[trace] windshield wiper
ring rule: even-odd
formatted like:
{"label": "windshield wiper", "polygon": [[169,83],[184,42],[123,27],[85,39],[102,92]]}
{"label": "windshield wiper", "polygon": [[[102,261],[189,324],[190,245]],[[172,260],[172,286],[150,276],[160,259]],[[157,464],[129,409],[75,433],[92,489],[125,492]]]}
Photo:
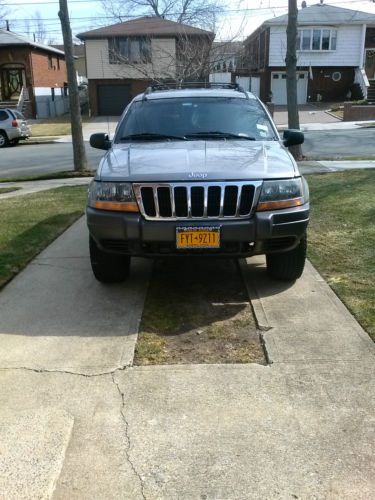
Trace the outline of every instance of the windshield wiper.
{"label": "windshield wiper", "polygon": [[192,137],[210,138],[227,139],[235,139],[250,140],[254,141],[257,139],[254,137],[240,134],[236,134],[228,132],[212,131],[208,131],[210,132],[197,132],[185,134],[185,137],[189,138]]}
{"label": "windshield wiper", "polygon": [[186,137],[182,136],[177,136],[164,134],[152,133],[138,133],[136,134],[132,134],[121,137],[120,141],[131,140],[186,140]]}

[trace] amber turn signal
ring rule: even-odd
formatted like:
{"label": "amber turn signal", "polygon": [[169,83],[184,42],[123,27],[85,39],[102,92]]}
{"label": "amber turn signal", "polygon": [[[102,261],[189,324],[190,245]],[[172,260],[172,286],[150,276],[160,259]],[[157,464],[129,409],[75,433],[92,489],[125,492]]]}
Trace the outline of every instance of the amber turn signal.
{"label": "amber turn signal", "polygon": [[259,202],[257,207],[257,211],[262,211],[287,208],[293,207],[300,206],[303,204],[303,200],[302,196],[297,198],[293,198],[288,200],[270,201],[263,202]]}
{"label": "amber turn signal", "polygon": [[99,201],[95,201],[94,206],[96,208],[102,210],[116,211],[125,212],[139,212],[139,210],[138,206],[136,202],[119,202]]}

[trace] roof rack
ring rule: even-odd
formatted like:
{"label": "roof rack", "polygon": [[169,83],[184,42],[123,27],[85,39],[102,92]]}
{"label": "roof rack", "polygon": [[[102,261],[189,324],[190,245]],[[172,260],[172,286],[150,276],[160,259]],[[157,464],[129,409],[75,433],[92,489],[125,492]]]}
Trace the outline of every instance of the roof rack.
{"label": "roof rack", "polygon": [[176,82],[172,83],[154,84],[148,87],[145,91],[143,95],[142,100],[146,100],[148,94],[158,91],[166,91],[174,89],[193,89],[206,88],[204,89],[217,88],[235,90],[244,94],[247,99],[249,99],[247,92],[237,83],[231,83],[223,82],[225,83],[211,82]]}

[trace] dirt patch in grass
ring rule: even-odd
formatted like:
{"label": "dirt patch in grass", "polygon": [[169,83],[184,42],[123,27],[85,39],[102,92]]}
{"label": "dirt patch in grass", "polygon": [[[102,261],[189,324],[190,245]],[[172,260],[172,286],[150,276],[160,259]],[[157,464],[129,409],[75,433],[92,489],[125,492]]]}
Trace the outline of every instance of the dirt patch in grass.
{"label": "dirt patch in grass", "polygon": [[146,299],[134,361],[135,365],[164,364],[234,363],[265,363],[264,355],[248,298],[237,264],[234,260],[212,259],[194,259],[184,258],[159,260],[155,262],[154,271]]}

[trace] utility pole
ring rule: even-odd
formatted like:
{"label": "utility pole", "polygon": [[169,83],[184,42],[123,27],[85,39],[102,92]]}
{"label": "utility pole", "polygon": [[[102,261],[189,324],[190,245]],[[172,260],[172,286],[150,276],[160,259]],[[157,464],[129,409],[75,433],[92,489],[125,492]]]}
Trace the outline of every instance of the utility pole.
{"label": "utility pole", "polygon": [[[297,99],[297,84],[296,73],[297,55],[296,51],[297,31],[297,21],[298,13],[296,0],[288,0],[288,14],[287,37],[287,48],[285,62],[286,62],[287,90],[288,123],[288,128],[293,129],[300,129]],[[290,147],[290,151],[296,159],[302,157],[301,145]]]}
{"label": "utility pole", "polygon": [[58,15],[60,19],[63,37],[65,57],[67,70],[70,109],[74,164],[74,171],[83,171],[88,169],[86,154],[83,138],[78,86],[74,64],[72,35],[68,11],[67,0],[59,0],[59,10]]}

